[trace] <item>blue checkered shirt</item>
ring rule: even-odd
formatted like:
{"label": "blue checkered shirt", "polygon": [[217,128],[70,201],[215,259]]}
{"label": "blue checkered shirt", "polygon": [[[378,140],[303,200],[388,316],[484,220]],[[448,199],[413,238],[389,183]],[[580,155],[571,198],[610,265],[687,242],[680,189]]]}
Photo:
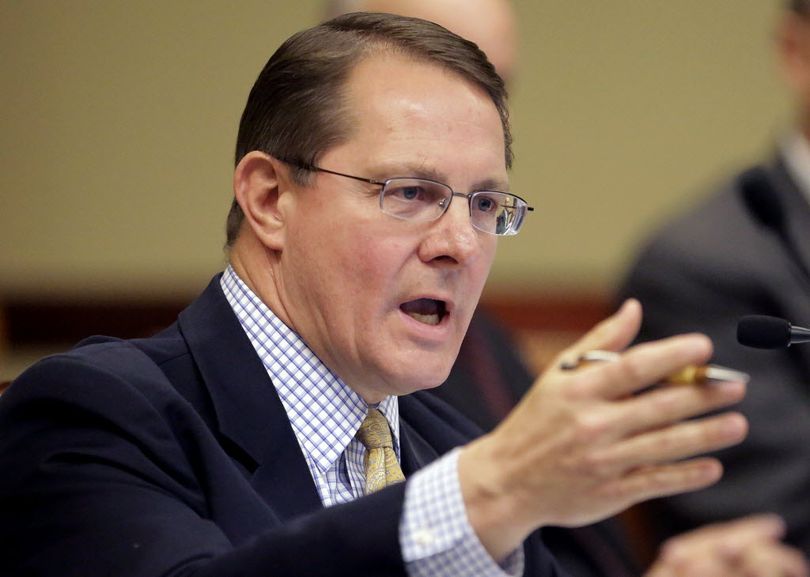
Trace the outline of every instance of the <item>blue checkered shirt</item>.
{"label": "blue checkered shirt", "polygon": [[[269,374],[287,414],[324,506],[347,502],[365,494],[364,456],[366,448],[354,437],[369,409],[363,399],[325,366],[294,331],[283,323],[245,284],[228,265],[220,283],[225,296]],[[461,495],[457,471],[458,449],[411,476],[407,485],[402,519],[400,525],[400,544],[408,573],[410,577],[467,576],[496,577],[519,575],[523,567],[522,548],[510,556],[502,567],[495,563],[483,547],[469,524]],[[392,430],[395,452],[399,458],[399,418],[397,397],[390,396],[376,407],[386,416]]]}

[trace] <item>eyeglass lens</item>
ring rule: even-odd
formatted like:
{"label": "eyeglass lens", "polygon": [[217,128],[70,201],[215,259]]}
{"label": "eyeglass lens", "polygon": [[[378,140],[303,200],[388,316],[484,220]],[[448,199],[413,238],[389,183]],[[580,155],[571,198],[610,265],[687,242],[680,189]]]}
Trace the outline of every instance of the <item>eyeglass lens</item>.
{"label": "eyeglass lens", "polygon": [[[387,214],[401,219],[427,221],[439,218],[445,211],[454,193],[449,187],[440,183],[428,180],[404,178],[395,178],[387,180],[381,193],[381,210]],[[522,223],[526,208],[525,202],[513,195],[507,193],[491,191],[478,191],[470,194],[467,198],[470,210],[471,221],[474,227],[485,232],[498,235],[513,235],[517,233]]]}

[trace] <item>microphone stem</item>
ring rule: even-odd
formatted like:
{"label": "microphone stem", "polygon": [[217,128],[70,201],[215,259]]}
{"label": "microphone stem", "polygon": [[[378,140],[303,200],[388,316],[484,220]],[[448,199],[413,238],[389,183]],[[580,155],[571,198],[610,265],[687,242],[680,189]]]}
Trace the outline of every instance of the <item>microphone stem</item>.
{"label": "microphone stem", "polygon": [[791,326],[790,333],[790,344],[796,344],[801,343],[810,342],[810,329],[802,327]]}

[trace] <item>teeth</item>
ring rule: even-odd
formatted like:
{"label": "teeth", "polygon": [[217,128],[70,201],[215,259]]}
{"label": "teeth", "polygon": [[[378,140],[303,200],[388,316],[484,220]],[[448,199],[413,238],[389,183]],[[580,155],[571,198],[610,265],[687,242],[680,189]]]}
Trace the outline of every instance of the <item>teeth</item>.
{"label": "teeth", "polygon": [[408,315],[416,320],[425,324],[432,325],[436,325],[440,323],[440,318],[438,314],[429,314],[425,315],[413,312],[409,312]]}

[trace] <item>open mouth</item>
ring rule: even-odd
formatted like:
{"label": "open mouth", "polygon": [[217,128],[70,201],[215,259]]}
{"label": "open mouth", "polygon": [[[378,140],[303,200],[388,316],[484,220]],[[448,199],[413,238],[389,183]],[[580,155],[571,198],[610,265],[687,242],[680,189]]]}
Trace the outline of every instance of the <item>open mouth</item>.
{"label": "open mouth", "polygon": [[400,305],[400,309],[406,314],[419,322],[429,325],[438,325],[447,314],[446,303],[443,301],[426,298],[422,298],[411,301],[409,301]]}

